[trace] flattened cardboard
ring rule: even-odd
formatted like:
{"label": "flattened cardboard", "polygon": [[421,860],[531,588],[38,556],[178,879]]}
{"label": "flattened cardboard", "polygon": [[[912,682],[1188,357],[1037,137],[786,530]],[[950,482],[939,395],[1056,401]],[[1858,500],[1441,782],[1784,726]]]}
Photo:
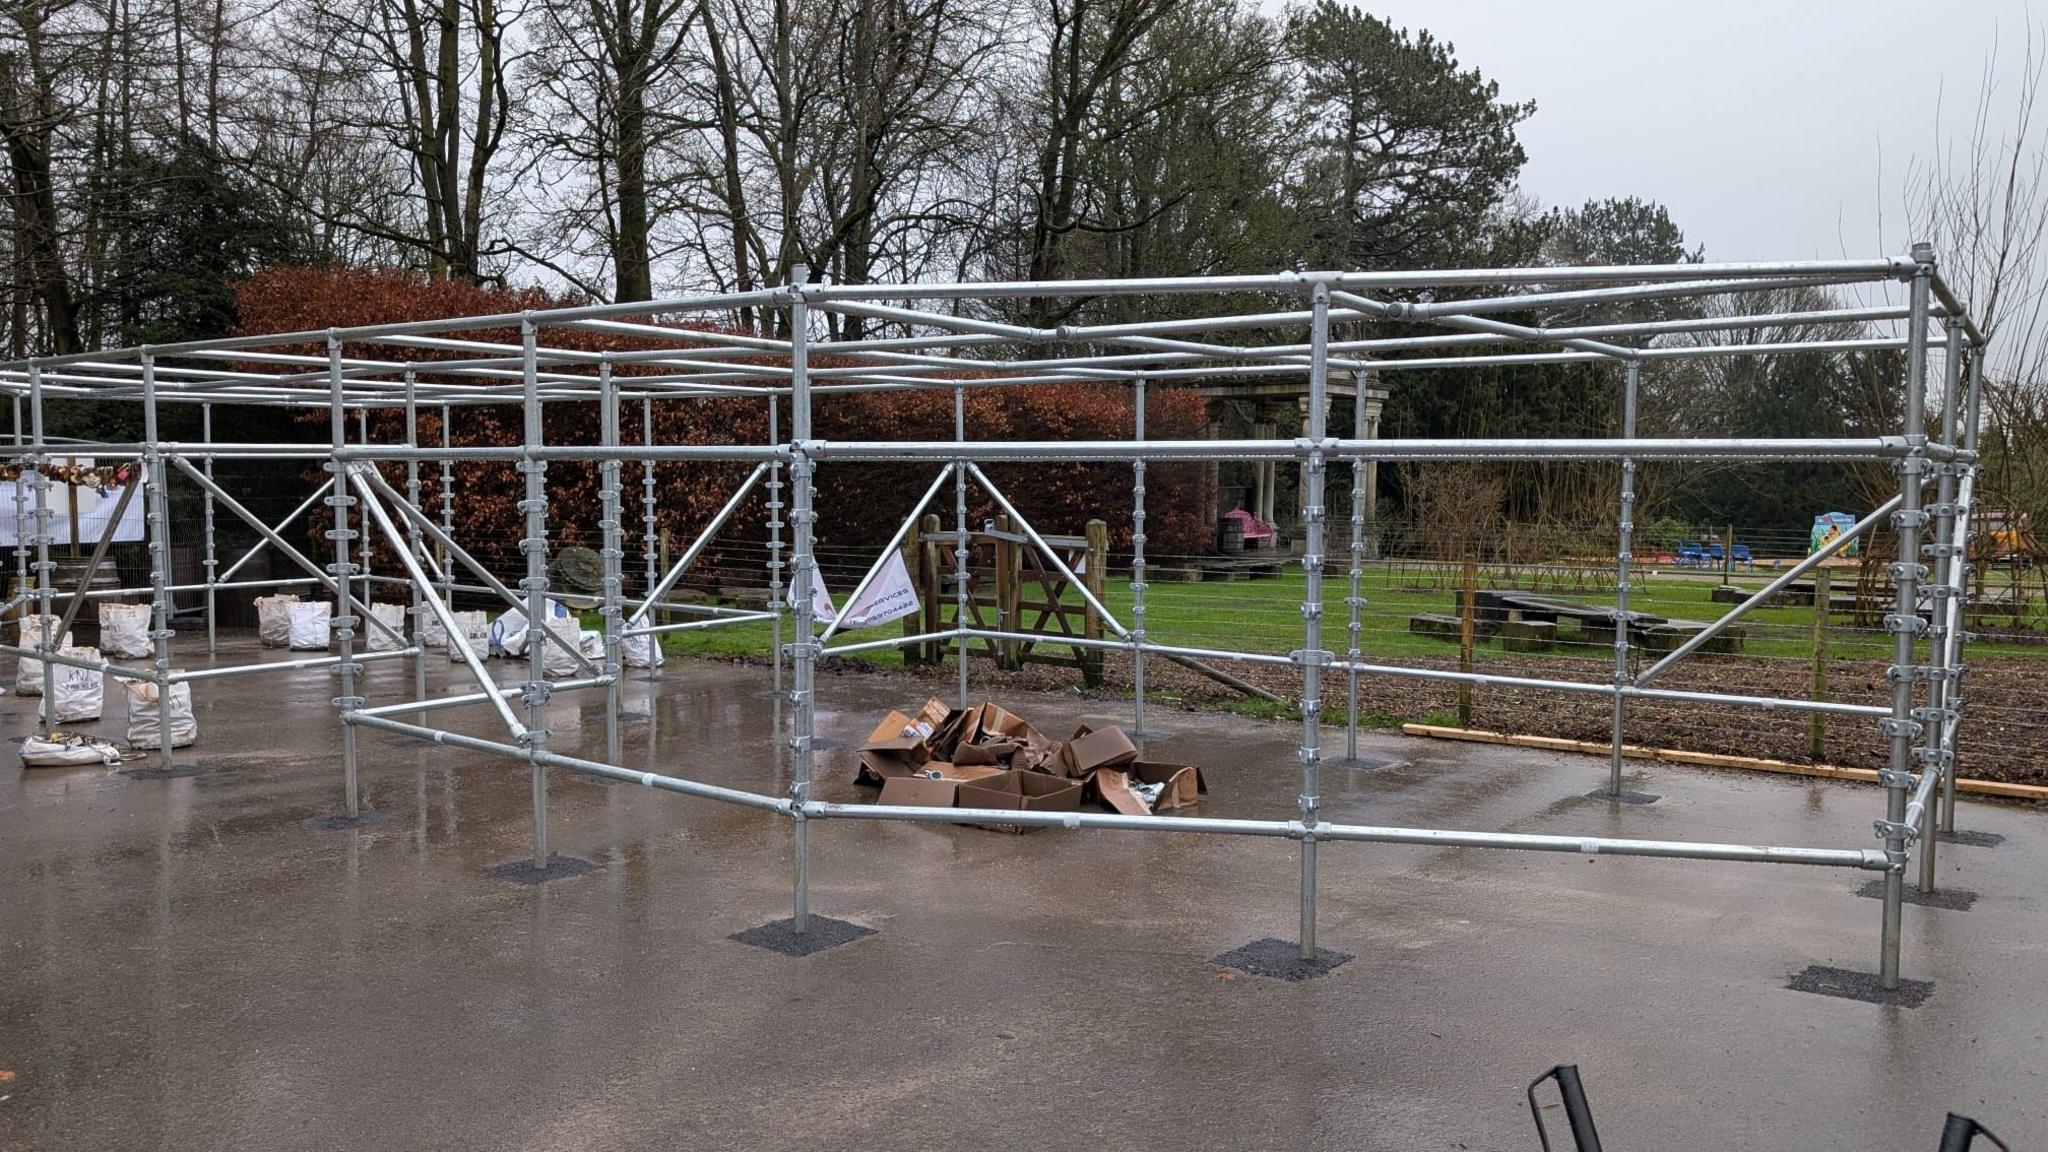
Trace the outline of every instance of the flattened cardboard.
{"label": "flattened cardboard", "polygon": [[856,776],[856,783],[877,786],[884,784],[889,779],[911,776],[918,770],[901,753],[862,751],[859,755],[859,766]]}
{"label": "flattened cardboard", "polygon": [[[1199,794],[1207,791],[1199,770],[1196,766],[1137,761],[1120,769],[1101,769],[1090,776],[1089,782],[1095,797],[1121,815],[1146,815],[1191,806],[1198,802]],[[1141,794],[1133,787],[1134,783],[1164,785],[1152,807],[1148,808]]]}
{"label": "flattened cardboard", "polygon": [[1083,778],[1100,769],[1121,767],[1135,761],[1138,755],[1136,747],[1120,729],[1113,727],[1095,730],[1083,725],[1076,729],[1074,736],[1065,744],[1062,758],[1069,776]]}
{"label": "flattened cardboard", "polygon": [[985,743],[961,743],[954,748],[952,762],[959,765],[1003,765],[1024,746],[1014,741],[997,741]]}
{"label": "flattened cardboard", "polygon": [[979,780],[1002,774],[1005,770],[997,766],[967,765],[936,761],[929,761],[917,769],[917,774],[925,776],[935,775],[940,778],[958,782]]}
{"label": "flattened cardboard", "polygon": [[885,805],[936,807],[954,807],[959,781],[947,779],[934,779],[918,776],[908,776],[889,779],[884,783],[877,803]]}
{"label": "flattened cardboard", "polygon": [[932,729],[900,711],[891,710],[870,734],[867,741],[861,748],[861,752],[882,752],[903,754],[914,764],[927,758],[927,741]]}
{"label": "flattened cardboard", "polygon": [[[1078,809],[1082,794],[1082,783],[1039,773],[1024,771],[1008,771],[986,779],[958,784],[956,806],[967,808],[1042,811],[1073,811]],[[991,823],[980,826],[1009,833],[1035,830],[1025,826]]]}

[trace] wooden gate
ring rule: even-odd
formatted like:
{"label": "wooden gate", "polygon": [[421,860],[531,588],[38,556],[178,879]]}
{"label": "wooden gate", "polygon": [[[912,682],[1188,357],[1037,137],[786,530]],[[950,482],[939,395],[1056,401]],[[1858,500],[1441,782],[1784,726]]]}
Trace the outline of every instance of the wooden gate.
{"label": "wooden gate", "polygon": [[[967,534],[968,625],[974,628],[1030,635],[1030,639],[973,639],[969,653],[993,659],[1001,669],[1017,669],[1029,663],[1077,667],[1090,688],[1101,683],[1103,649],[1059,642],[1061,638],[1099,640],[1106,634],[1102,619],[1073,585],[1023,534],[1013,531],[1008,516],[1000,516]],[[944,631],[956,626],[958,610],[953,582],[956,574],[955,533],[942,530],[937,514],[926,515],[910,545],[922,610],[905,621],[906,636]],[[1043,540],[1099,601],[1107,565],[1107,525],[1102,520],[1089,520],[1081,536],[1041,535]],[[941,640],[905,649],[906,663],[938,663],[951,644]]]}

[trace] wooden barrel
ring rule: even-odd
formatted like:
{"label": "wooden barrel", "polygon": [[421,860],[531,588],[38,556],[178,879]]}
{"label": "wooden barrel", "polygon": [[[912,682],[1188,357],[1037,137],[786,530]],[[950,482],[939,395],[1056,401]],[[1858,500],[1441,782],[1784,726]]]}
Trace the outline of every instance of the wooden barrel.
{"label": "wooden barrel", "polygon": [[1226,554],[1241,554],[1245,548],[1244,526],[1242,520],[1236,517],[1224,516],[1219,519],[1217,537],[1219,551]]}

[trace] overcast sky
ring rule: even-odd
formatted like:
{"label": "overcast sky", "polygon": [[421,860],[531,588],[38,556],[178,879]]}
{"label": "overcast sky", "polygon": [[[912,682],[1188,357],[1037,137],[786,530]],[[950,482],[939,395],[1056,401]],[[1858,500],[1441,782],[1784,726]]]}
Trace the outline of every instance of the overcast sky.
{"label": "overcast sky", "polygon": [[1539,110],[1520,130],[1528,157],[1523,186],[1549,206],[1633,194],[1663,202],[1691,242],[1704,243],[1708,260],[1800,259],[1889,254],[1905,250],[1901,188],[1910,163],[1934,150],[1939,122],[1951,132],[1967,131],[1989,53],[1999,41],[2002,73],[2016,73],[2031,6],[2035,23],[2048,22],[2048,0],[1920,0],[1371,0],[1364,7],[1402,27],[1424,27],[1454,44],[1460,60],[1499,82],[1504,99],[1536,99]]}

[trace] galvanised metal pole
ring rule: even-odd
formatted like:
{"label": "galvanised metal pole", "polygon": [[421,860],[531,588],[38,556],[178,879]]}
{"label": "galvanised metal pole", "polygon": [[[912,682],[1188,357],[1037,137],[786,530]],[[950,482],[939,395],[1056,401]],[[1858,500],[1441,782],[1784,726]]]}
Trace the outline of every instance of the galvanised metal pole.
{"label": "galvanised metal pole", "polygon": [[[216,653],[217,644],[216,627],[216,547],[214,499],[210,491],[203,491],[203,564],[205,580],[205,610],[208,652],[210,656]],[[202,429],[202,442],[210,445],[212,441],[211,417],[212,403],[201,403]],[[202,457],[202,468],[208,478],[213,479],[213,455],[209,453]],[[84,578],[88,586],[93,574],[87,573]]]}
{"label": "galvanised metal pole", "polygon": [[[1886,818],[1877,825],[1890,866],[1885,877],[1879,970],[1881,986],[1888,991],[1899,987],[1904,875],[1910,842],[1916,832],[1906,824],[1914,741],[1920,727],[1913,717],[1916,643],[1926,624],[1918,617],[1917,586],[1920,575],[1920,530],[1927,517],[1921,506],[1921,479],[1926,462],[1916,455],[1900,459],[1901,506],[1894,519],[1899,534],[1898,561],[1890,568],[1896,591],[1895,609],[1885,622],[1894,635],[1894,654],[1888,673],[1892,690],[1892,712],[1881,724],[1891,743],[1887,768],[1879,774],[1887,793]],[[1923,436],[1929,299],[1934,260],[1931,245],[1916,244],[1912,251],[1918,267],[1911,280],[1903,432],[1910,439]]]}
{"label": "galvanised metal pole", "polygon": [[[154,627],[152,631],[159,726],[161,766],[167,771],[174,767],[170,720],[171,662],[170,643],[173,633],[173,600],[169,590],[172,580],[167,491],[169,477],[160,451],[154,356],[145,351],[141,357],[145,451],[145,517],[148,528]],[[46,701],[54,693],[54,684],[46,684]]]}
{"label": "galvanised metal pole", "polygon": [[[1355,457],[1351,462],[1350,557],[1348,603],[1348,662],[1354,665],[1363,657],[1360,642],[1362,609],[1365,605],[1362,595],[1362,585],[1365,542],[1365,504],[1369,463]],[[1360,676],[1355,667],[1347,670],[1347,731],[1346,760],[1355,764],[1358,758]],[[1376,375],[1370,372],[1359,372],[1354,377],[1354,439],[1362,441],[1367,438],[1368,391],[1376,385]]]}
{"label": "galvanised metal pole", "polygon": [[[334,562],[328,570],[333,579],[336,603],[332,625],[339,657],[335,666],[340,680],[340,693],[335,702],[342,715],[343,760],[346,815],[352,820],[360,816],[355,725],[348,722],[348,714],[364,703],[356,694],[356,677],[361,667],[352,661],[356,620],[351,609],[351,577],[358,571],[351,561],[350,541],[358,535],[349,528],[349,510],[356,502],[346,478],[350,465],[333,458],[324,465],[335,481],[325,503],[332,509],[334,523],[326,535],[334,544]],[[347,441],[342,342],[331,329],[328,337],[330,438],[334,450],[344,449]]]}
{"label": "galvanised metal pole", "polygon": [[[768,566],[770,594],[768,608],[772,616],[771,629],[772,693],[779,700],[784,690],[783,615],[789,606],[784,599],[782,544],[785,503],[781,497],[784,487],[780,460],[769,461],[766,509],[768,513],[769,547]],[[779,399],[772,395],[768,399],[768,441],[771,446],[779,444]]]}
{"label": "galvanised metal pole", "polygon": [[[1947,670],[1950,710],[1962,707],[1961,681],[1965,668],[1961,659],[1963,646],[1968,636],[1971,567],[1969,561],[1970,530],[1977,520],[1973,515],[1967,518],[1963,531],[1951,542],[1956,547],[1952,556],[1954,584],[1962,594],[1955,619],[1958,634],[1954,638],[1953,653],[1955,658]],[[1962,435],[1963,448],[1971,454],[1977,453],[1981,410],[1981,368],[1986,346],[1979,344],[1972,347],[1969,357],[1967,394]],[[1952,833],[1955,829],[1956,781],[1959,770],[1954,748],[1960,741],[1959,723],[1949,746],[1949,769],[1942,786],[1940,831]],[[1970,477],[1980,473],[1981,466],[1973,462],[1968,467]],[[1967,508],[1957,508],[1958,513],[1972,511]]]}
{"label": "galvanised metal pole", "polygon": [[[454,486],[453,457],[447,453],[451,445],[451,406],[443,404],[441,408],[441,421],[440,436],[443,453],[439,461],[441,472],[441,520],[444,534],[452,538],[454,522]],[[453,562],[446,549],[440,549],[440,567],[443,587],[441,597],[443,603],[452,605],[453,579]]]}
{"label": "galvanised metal pole", "polygon": [[[373,543],[366,534],[363,538],[364,542],[360,551],[361,561],[361,589],[358,598],[364,605],[374,607],[375,603],[372,578],[373,552]],[[370,444],[370,437],[367,406],[357,408],[358,443],[365,446]]]}
{"label": "galvanised metal pole", "polygon": [[[1630,682],[1629,659],[1631,636],[1629,607],[1636,463],[1632,458],[1622,458],[1617,557],[1617,581],[1613,681],[1618,689]],[[1612,703],[1609,797],[1618,800],[1622,793],[1625,723],[1625,697],[1617,690]],[[1622,427],[1621,436],[1632,441],[1636,435],[1639,364],[1632,360],[1625,363]]]}
{"label": "galvanised metal pole", "polygon": [[38,551],[34,567],[37,583],[37,623],[39,639],[36,648],[43,657],[43,702],[39,712],[38,732],[45,737],[49,735],[54,725],[54,663],[48,658],[61,644],[61,635],[52,635],[52,590],[49,577],[54,565],[49,556],[51,512],[48,502],[49,481],[44,471],[48,461],[44,421],[42,370],[33,364],[30,369],[30,401],[32,438],[29,481],[34,494],[34,532],[32,541]]}
{"label": "galvanised metal pole", "polygon": [[[1316,833],[1319,820],[1320,710],[1321,671],[1331,654],[1323,650],[1321,633],[1325,468],[1322,452],[1314,449],[1302,463],[1300,505],[1305,540],[1302,563],[1305,579],[1303,599],[1304,641],[1300,659],[1302,679],[1302,735],[1299,753],[1303,777],[1299,808],[1302,826],[1300,893],[1300,956],[1310,962],[1319,954],[1316,942]],[[1329,288],[1319,282],[1312,288],[1311,359],[1308,398],[1308,439],[1319,445],[1327,435],[1327,359]]]}
{"label": "galvanised metal pole", "polygon": [[[623,550],[620,489],[622,462],[614,457],[600,461],[603,582],[602,616],[605,651],[606,700],[605,725],[607,762],[619,763],[621,756],[618,714],[622,663],[620,630]],[[620,438],[618,398],[610,354],[605,352],[599,366],[601,444],[605,447],[618,447]],[[661,644],[657,635],[646,640],[651,647]]]}
{"label": "galvanised metal pole", "polygon": [[[969,679],[968,673],[969,641],[966,631],[968,616],[968,534],[966,488],[966,469],[963,461],[957,461],[953,467],[956,535],[954,554],[955,566],[953,574],[956,614],[956,650],[958,706],[963,710],[968,707]],[[954,389],[954,436],[956,443],[965,443],[965,388],[957,385]]]}
{"label": "galvanised metal pole", "polygon": [[[546,519],[545,460],[528,458],[516,463],[524,478],[525,533],[520,542],[527,572],[520,584],[526,593],[528,678],[523,687],[527,732],[520,742],[528,749],[531,776],[534,868],[545,869],[549,862],[546,764],[536,755],[546,748],[545,709],[551,689],[546,680],[544,632],[549,632]],[[538,386],[537,329],[530,317],[521,320],[523,372],[523,444],[530,449],[539,447],[545,442]]]}
{"label": "galvanised metal pole", "polygon": [[[26,522],[26,499],[22,477],[18,477],[13,486],[16,577],[12,596],[17,599],[28,594],[28,572],[27,548],[29,533]],[[13,396],[13,442],[19,459],[24,441],[24,431],[21,395]],[[39,377],[40,369],[31,368],[32,376]]]}
{"label": "galvanised metal pole", "polygon": [[[1146,462],[1142,459],[1133,460],[1132,559],[1131,563],[1133,692],[1133,737],[1139,739],[1154,735],[1147,731],[1145,713],[1146,680],[1145,675],[1146,607],[1145,596],[1147,591],[1145,550],[1146,540]],[[1133,438],[1137,443],[1145,440],[1147,383],[1143,373],[1133,375]]]}
{"label": "galvanised metal pole", "polygon": [[[655,461],[651,456],[643,461],[642,495],[643,515],[643,552],[647,588],[653,590],[660,577],[658,558]],[[652,448],[654,444],[652,398],[643,398],[641,407],[643,447]]]}
{"label": "galvanised metal pole", "polygon": [[816,652],[812,592],[817,573],[813,547],[813,465],[807,446],[812,433],[810,384],[808,375],[806,282],[809,270],[800,264],[792,269],[789,307],[792,383],[792,455],[790,469],[793,498],[791,521],[793,539],[791,592],[795,631],[792,653],[793,693],[793,731],[790,741],[793,771],[790,793],[794,823],[794,870],[792,930],[799,935],[809,930],[808,872],[808,821],[802,806],[808,803],[812,767],[813,699]]}
{"label": "galvanised metal pole", "polygon": [[[1935,463],[1937,494],[1934,515],[1934,540],[1922,547],[1922,554],[1932,559],[1930,647],[1928,657],[1928,699],[1925,711],[1916,714],[1923,726],[1921,747],[1917,751],[1922,773],[1935,773],[1938,780],[1950,773],[1955,757],[1945,741],[1950,705],[1947,678],[1947,599],[1953,591],[1950,581],[1955,554],[1957,475],[1965,465],[1954,461]],[[1958,438],[1962,392],[1961,365],[1964,333],[1959,325],[1950,324],[1946,333],[1942,402],[1943,422],[1940,443],[1953,448]],[[1937,834],[1939,793],[1922,809],[1919,830],[1919,891],[1932,893],[1936,885]]]}
{"label": "galvanised metal pole", "polygon": [[[412,661],[415,686],[415,699],[425,700],[427,691],[426,646],[423,633],[425,613],[423,591],[415,581],[411,588],[409,615],[411,626],[408,633],[411,646],[418,650]],[[417,380],[415,372],[409,365],[404,372],[404,406],[406,443],[409,448],[418,448]],[[406,499],[415,509],[419,508],[422,489],[418,457],[408,457],[406,464]],[[407,520],[407,543],[413,557],[418,558],[426,555],[422,536],[415,522]]]}

